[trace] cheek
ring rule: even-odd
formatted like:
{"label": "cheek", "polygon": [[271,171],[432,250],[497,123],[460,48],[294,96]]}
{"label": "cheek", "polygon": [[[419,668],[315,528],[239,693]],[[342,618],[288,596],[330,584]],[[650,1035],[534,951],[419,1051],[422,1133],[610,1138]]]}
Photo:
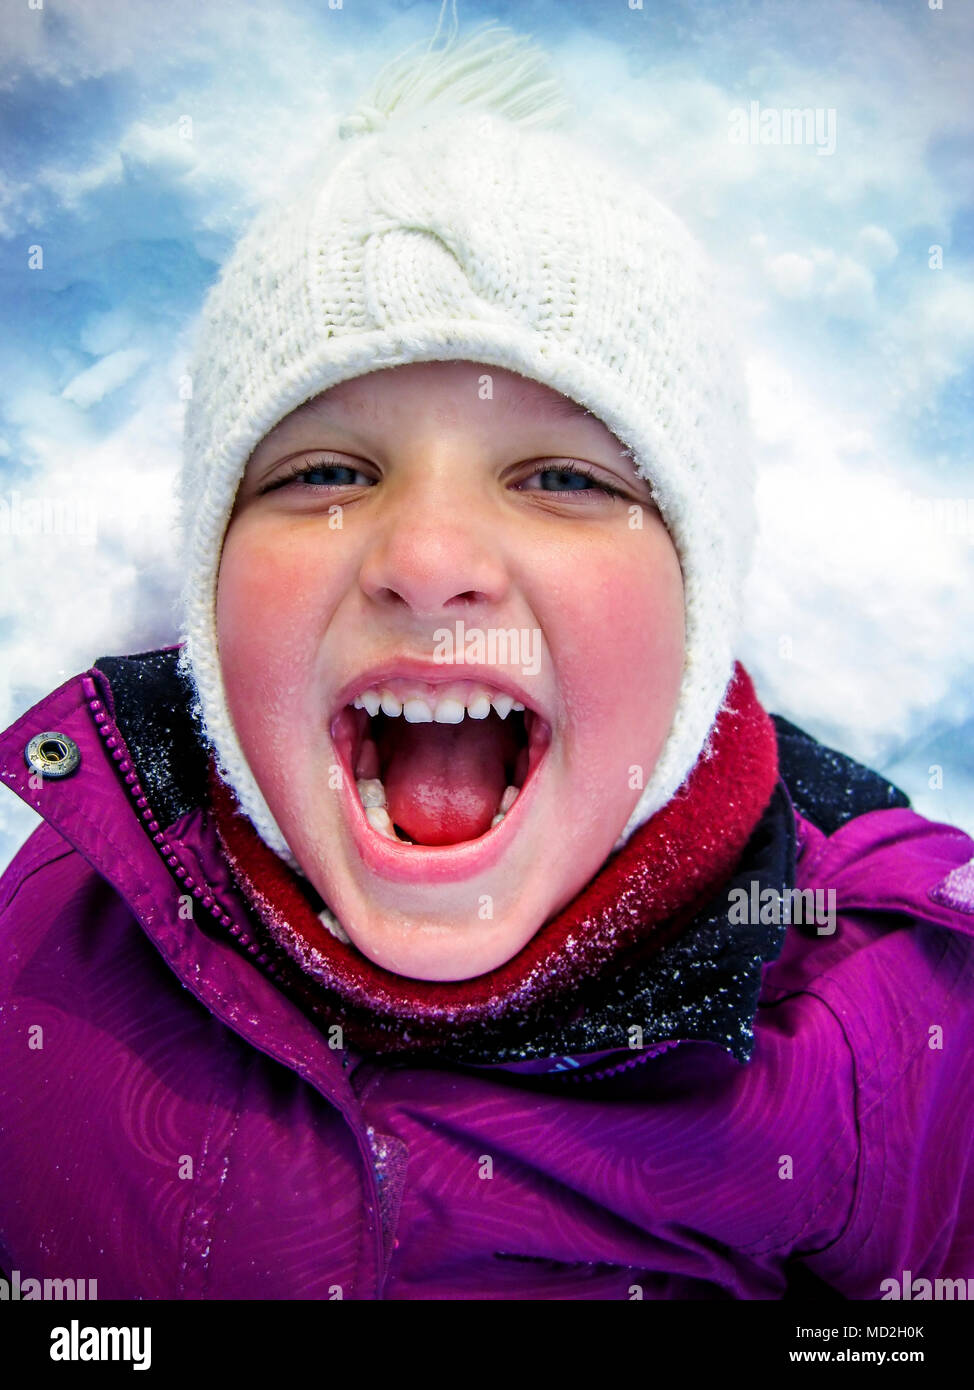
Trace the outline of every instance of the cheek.
{"label": "cheek", "polygon": [[653,766],[671,725],[682,677],[685,639],[682,575],[677,554],[662,524],[657,521],[590,556],[577,555],[571,579],[566,572],[559,630],[562,651],[561,676],[578,758],[594,777],[616,763],[619,778],[627,777],[630,765]]}
{"label": "cheek", "polygon": [[683,585],[678,560],[667,539],[639,536],[642,543],[607,551],[586,571],[575,567],[572,623],[578,625],[580,641],[594,642],[602,655],[618,666],[633,664],[651,666],[677,652],[682,660],[684,633]]}
{"label": "cheek", "polygon": [[228,532],[219,570],[216,611],[219,655],[231,716],[242,740],[255,731],[268,734],[291,714],[295,693],[305,687],[306,666],[313,662],[316,644],[308,639],[315,629],[315,614],[322,602],[324,578],[316,572],[311,557],[295,538],[273,527],[256,530],[233,524]]}

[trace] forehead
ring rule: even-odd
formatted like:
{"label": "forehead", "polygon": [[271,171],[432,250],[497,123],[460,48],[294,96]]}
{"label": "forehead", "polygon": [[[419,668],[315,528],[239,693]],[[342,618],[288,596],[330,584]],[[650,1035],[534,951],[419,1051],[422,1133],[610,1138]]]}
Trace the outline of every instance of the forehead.
{"label": "forehead", "polygon": [[249,462],[261,464],[268,451],[306,440],[321,425],[339,430],[353,442],[368,437],[375,426],[397,430],[421,423],[453,430],[474,419],[487,420],[480,410],[471,415],[470,399],[492,401],[490,419],[508,429],[565,431],[547,441],[556,452],[610,448],[613,458],[623,459],[632,478],[642,481],[632,453],[593,411],[550,386],[510,370],[472,361],[437,360],[380,369],[343,380],[301,404],[272,427],[255,446]]}
{"label": "forehead", "polygon": [[314,420],[339,410],[366,414],[378,396],[415,391],[427,398],[430,391],[440,389],[443,400],[461,391],[480,391],[482,381],[490,379],[488,399],[512,411],[529,410],[538,418],[551,421],[589,420],[601,423],[591,410],[547,385],[503,369],[467,362],[427,362],[410,364],[363,374],[339,383],[299,406],[280,422],[278,428],[290,421]]}

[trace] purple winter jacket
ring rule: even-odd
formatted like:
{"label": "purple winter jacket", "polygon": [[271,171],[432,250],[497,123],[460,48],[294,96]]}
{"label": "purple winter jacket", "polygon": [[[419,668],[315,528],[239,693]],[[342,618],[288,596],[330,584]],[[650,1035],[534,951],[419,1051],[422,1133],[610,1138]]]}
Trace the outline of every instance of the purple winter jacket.
{"label": "purple winter jacket", "polygon": [[[172,649],[102,660],[43,699],[0,736],[2,779],[44,817],[0,881],[0,1267],[7,1277],[96,1279],[99,1299],[549,1299],[776,1299],[808,1295],[871,1299],[924,1295],[920,1280],[974,1280],[974,843],[961,830],[920,818],[892,785],[774,715],[782,777],[727,889],[643,970],[617,1019],[642,1019],[642,1046],[633,1049],[620,1022],[617,1047],[579,1047],[579,1034],[539,1035],[520,1058],[385,1058],[329,1046],[329,1035],[268,977],[247,927],[251,910],[234,883],[204,802],[204,757]],[[835,890],[838,915],[830,935],[807,923],[733,923],[727,906],[733,884]],[[38,777],[24,759],[29,740],[46,731],[64,734],[80,751],[80,766],[61,780]]]}

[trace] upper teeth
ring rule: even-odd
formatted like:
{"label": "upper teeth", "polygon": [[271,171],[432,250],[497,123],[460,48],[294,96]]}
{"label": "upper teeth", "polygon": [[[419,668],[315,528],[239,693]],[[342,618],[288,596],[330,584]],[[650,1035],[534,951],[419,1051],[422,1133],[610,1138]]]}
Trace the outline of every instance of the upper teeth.
{"label": "upper teeth", "polygon": [[492,693],[483,688],[438,697],[434,700],[420,695],[409,695],[402,701],[389,689],[368,688],[352,701],[354,708],[365,708],[373,718],[380,710],[389,717],[404,717],[407,722],[435,722],[451,724],[461,723],[465,716],[478,720],[486,718],[492,706],[501,719],[506,719],[511,710],[524,711],[525,705],[507,694]]}

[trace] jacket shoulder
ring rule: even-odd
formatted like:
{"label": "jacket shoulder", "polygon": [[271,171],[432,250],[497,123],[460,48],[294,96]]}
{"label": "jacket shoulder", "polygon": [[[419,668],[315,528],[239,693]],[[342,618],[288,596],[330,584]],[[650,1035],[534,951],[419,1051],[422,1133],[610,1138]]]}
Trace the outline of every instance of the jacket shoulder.
{"label": "jacket shoulder", "polygon": [[799,844],[794,885],[828,911],[816,919],[826,926],[791,923],[781,955],[766,970],[760,1010],[768,1022],[798,999],[816,999],[824,1022],[805,1039],[809,1068],[823,1050],[821,1034],[826,1025],[842,1039],[854,1076],[850,1099],[860,1146],[846,1225],[824,1250],[795,1250],[807,1269],[848,1299],[879,1299],[905,1270],[925,1279],[974,1276],[974,1208],[964,1195],[974,1191],[974,1169],[968,1138],[974,1121],[974,1093],[966,1082],[974,1062],[974,841],[962,829],[917,815],[899,788],[781,720],[782,774],[795,805]]}
{"label": "jacket shoulder", "polygon": [[815,939],[814,958],[824,965],[834,965],[893,928],[927,923],[974,939],[974,839],[957,826],[933,821],[912,809],[908,797],[887,779],[838,751],[826,747],[779,716],[772,716],[779,731],[780,771],[795,812],[798,847],[794,877],[795,889],[828,897],[834,913],[848,919],[843,931],[837,932],[834,914],[826,928],[804,930]]}

